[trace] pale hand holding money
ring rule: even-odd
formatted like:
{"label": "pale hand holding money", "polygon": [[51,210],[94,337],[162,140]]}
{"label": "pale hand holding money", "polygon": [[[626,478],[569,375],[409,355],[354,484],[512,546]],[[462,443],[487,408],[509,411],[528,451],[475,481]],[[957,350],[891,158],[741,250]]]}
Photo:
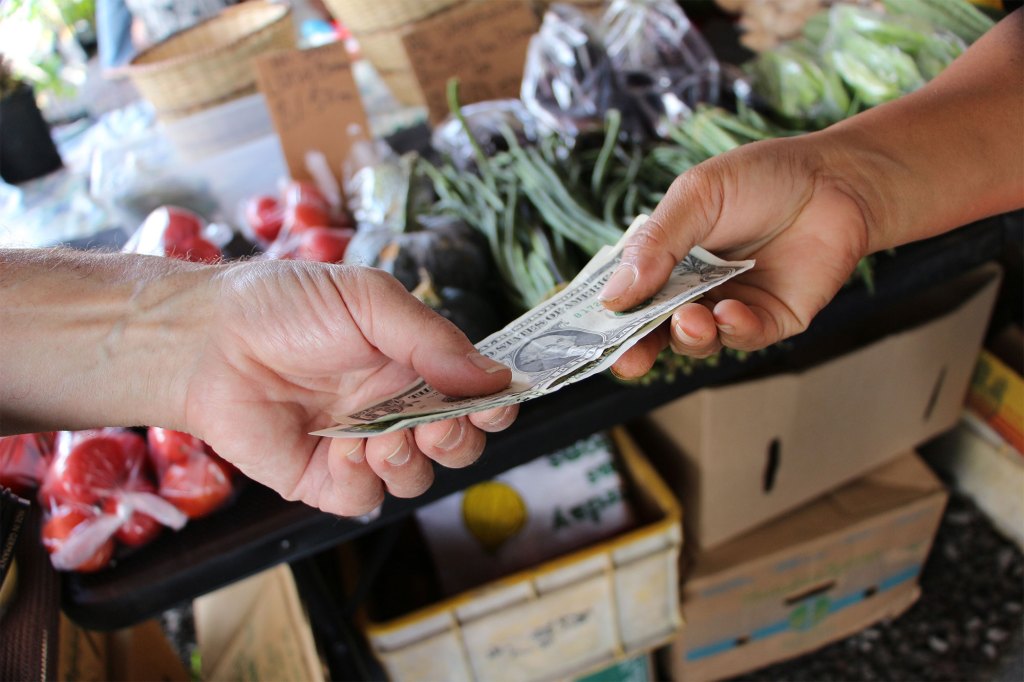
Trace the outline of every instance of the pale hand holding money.
{"label": "pale hand holding money", "polygon": [[512,382],[506,389],[487,396],[454,399],[435,390],[421,380],[402,391],[341,420],[338,425],[311,434],[330,437],[369,437],[503,406],[524,402],[550,393],[605,370],[638,341],[670,317],[677,308],[754,266],[754,260],[724,261],[697,246],[674,269],[664,288],[639,307],[620,313],[610,312],[598,297],[619,262],[624,243],[648,218],[641,214],[614,247],[606,247],[597,253],[565,289],[477,344],[479,352],[512,368]]}

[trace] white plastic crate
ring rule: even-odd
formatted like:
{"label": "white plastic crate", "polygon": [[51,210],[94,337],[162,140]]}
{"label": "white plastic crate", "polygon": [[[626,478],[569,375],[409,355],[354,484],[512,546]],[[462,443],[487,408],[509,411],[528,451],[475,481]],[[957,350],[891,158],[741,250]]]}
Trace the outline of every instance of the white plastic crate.
{"label": "white plastic crate", "polygon": [[623,463],[623,472],[632,489],[632,501],[642,523],[628,532],[386,622],[363,622],[369,643],[393,680],[513,680],[517,682],[574,677],[651,649],[671,639],[681,625],[678,590],[678,560],[682,542],[681,509],[672,495],[624,429],[617,429],[612,433]]}

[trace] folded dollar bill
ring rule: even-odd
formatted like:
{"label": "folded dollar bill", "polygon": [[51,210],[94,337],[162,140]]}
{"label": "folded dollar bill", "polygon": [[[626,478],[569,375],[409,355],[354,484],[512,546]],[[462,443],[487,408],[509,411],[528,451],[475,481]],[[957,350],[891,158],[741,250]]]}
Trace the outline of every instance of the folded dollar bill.
{"label": "folded dollar bill", "polygon": [[333,427],[312,434],[333,437],[372,436],[471,413],[523,402],[548,394],[607,369],[630,348],[669,317],[679,307],[754,266],[754,260],[727,262],[696,246],[674,269],[664,287],[647,301],[628,311],[618,313],[607,310],[598,297],[621,260],[622,248],[627,238],[648,218],[640,215],[616,246],[603,248],[567,287],[477,344],[479,352],[512,368],[512,381],[506,389],[484,397],[454,398],[440,393],[421,380],[404,390],[352,414]]}

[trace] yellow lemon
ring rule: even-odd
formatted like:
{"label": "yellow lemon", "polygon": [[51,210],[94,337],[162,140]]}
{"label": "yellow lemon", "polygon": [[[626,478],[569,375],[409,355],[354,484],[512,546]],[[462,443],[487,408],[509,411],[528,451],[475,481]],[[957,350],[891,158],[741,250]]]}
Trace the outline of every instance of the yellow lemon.
{"label": "yellow lemon", "polygon": [[524,502],[517,491],[507,484],[496,481],[489,481],[474,485],[464,491],[462,503],[462,513],[466,527],[488,553],[494,553],[507,541],[521,530],[527,519],[527,510]]}

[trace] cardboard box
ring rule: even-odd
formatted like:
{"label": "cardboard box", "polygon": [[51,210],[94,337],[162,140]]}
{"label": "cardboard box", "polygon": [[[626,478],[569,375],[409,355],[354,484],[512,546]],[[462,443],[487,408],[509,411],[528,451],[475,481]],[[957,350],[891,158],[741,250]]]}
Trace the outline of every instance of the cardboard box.
{"label": "cardboard box", "polygon": [[[656,462],[687,511],[687,539],[703,547],[713,547],[859,476],[956,424],[997,292],[1001,270],[989,264],[936,287],[878,316],[870,326],[856,330],[857,338],[837,347],[838,354],[794,371],[735,384],[701,390],[651,413],[656,440],[669,441],[675,448]],[[812,362],[809,351],[797,360]]]}
{"label": "cardboard box", "polygon": [[577,679],[576,682],[655,682],[654,660],[652,654],[647,654],[631,659],[622,661],[606,668]]}
{"label": "cardboard box", "polygon": [[682,609],[687,624],[670,649],[668,665],[674,679],[692,681],[730,677],[805,653],[851,634],[883,618],[897,616],[918,598],[917,578],[928,555],[948,496],[937,478],[916,454],[907,454],[861,478],[773,522],[711,550],[696,550],[683,585]]}
{"label": "cardboard box", "polygon": [[317,652],[310,623],[303,609],[294,579],[288,566],[281,565],[196,599],[193,604],[197,641],[201,658],[204,680],[246,679],[261,680],[324,680],[326,676]]}
{"label": "cardboard box", "polygon": [[58,674],[56,679],[62,682],[131,682],[147,680],[161,680],[167,682],[189,682],[191,676],[167,639],[159,622],[155,620],[145,621],[135,626],[111,632],[98,632],[80,628],[61,613],[59,636]]}
{"label": "cardboard box", "polygon": [[[681,512],[677,502],[623,429],[612,431],[622,462],[622,474],[629,482],[638,526],[617,536],[411,612],[374,622],[366,612],[361,618],[370,645],[392,680],[475,680],[524,682],[528,680],[573,678],[649,650],[670,640],[681,624],[678,605],[678,558],[682,541]],[[393,583],[387,582],[383,589],[393,593]]]}

